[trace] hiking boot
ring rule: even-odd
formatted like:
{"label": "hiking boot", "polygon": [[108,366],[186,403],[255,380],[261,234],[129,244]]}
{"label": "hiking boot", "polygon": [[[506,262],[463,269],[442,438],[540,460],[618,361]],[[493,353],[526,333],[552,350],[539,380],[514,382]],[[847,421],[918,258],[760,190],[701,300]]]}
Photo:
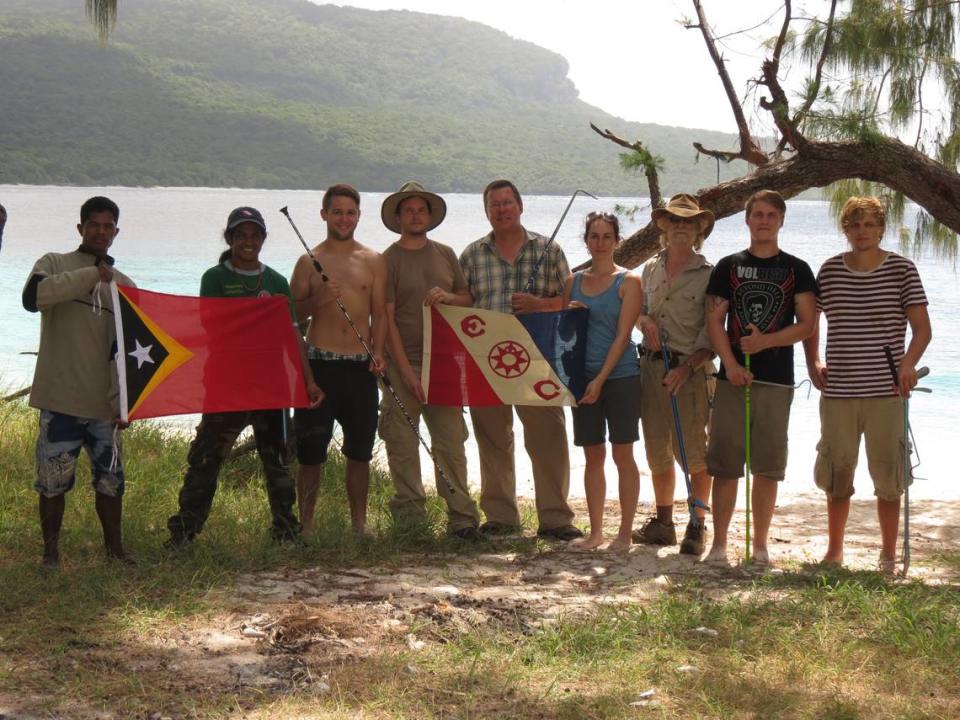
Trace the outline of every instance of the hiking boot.
{"label": "hiking boot", "polygon": [[170,536],[163,544],[163,548],[168,552],[172,554],[177,554],[191,547],[195,538],[195,534],[183,534],[177,533]]}
{"label": "hiking boot", "polygon": [[466,542],[470,542],[472,543],[481,541],[483,537],[478,529],[473,526],[467,526],[451,531],[450,536]]}
{"label": "hiking boot", "polygon": [[674,545],[677,543],[675,527],[675,523],[665,523],[659,520],[656,516],[651,516],[639,530],[634,530],[631,535],[633,543],[638,544],[648,544],[664,546]]}
{"label": "hiking boot", "polygon": [[552,528],[538,528],[537,537],[548,539],[554,539],[564,541],[569,541],[583,537],[583,532],[572,524],[568,524],[563,526]]}
{"label": "hiking boot", "polygon": [[290,523],[281,525],[275,524],[270,528],[270,536],[272,541],[278,544],[291,543],[295,545],[302,545],[303,543],[301,528],[298,522],[294,521]]}
{"label": "hiking boot", "polygon": [[522,532],[521,527],[493,521],[487,521],[479,526],[478,531],[481,535],[490,536],[501,536],[518,534]]}
{"label": "hiking boot", "polygon": [[689,523],[686,528],[683,540],[681,541],[679,553],[699,556],[703,554],[705,547],[706,524],[702,523]]}

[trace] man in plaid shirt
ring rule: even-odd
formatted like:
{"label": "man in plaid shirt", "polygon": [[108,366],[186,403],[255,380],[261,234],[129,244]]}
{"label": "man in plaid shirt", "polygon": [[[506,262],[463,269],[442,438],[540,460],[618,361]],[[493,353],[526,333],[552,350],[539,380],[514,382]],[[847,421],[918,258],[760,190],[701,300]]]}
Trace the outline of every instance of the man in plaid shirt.
{"label": "man in plaid shirt", "polygon": [[[562,249],[542,235],[526,230],[521,223],[523,204],[517,187],[508,180],[494,180],[484,190],[485,211],[493,231],[469,245],[459,257],[475,306],[509,314],[561,310],[563,285],[570,270]],[[569,487],[569,460],[564,411],[558,407],[515,406],[524,430],[524,443],[531,461],[535,489],[539,536],[564,540],[582,537],[582,532],[571,524],[574,516],[567,502]],[[520,531],[521,521],[516,499],[513,422],[513,406],[471,407],[471,417],[481,461],[481,507],[488,520],[478,528],[486,535],[512,534]],[[544,259],[528,293],[526,285],[542,254]]]}

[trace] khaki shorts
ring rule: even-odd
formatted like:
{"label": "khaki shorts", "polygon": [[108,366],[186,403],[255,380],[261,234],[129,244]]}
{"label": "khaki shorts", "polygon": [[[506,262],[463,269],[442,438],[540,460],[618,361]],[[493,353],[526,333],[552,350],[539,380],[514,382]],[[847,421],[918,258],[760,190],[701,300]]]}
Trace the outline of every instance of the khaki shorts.
{"label": "khaki shorts", "polygon": [[820,398],[821,433],[814,473],[816,485],[832,500],[846,500],[854,494],[854,477],[859,455],[860,436],[864,436],[869,473],[874,483],[875,496],[884,500],[897,500],[904,492],[904,475],[903,400],[898,397],[878,398]]}
{"label": "khaki shorts", "polygon": [[[641,420],[647,463],[652,474],[661,474],[673,468],[675,461],[682,466],[669,394],[661,383],[665,371],[661,358],[645,357],[639,360],[641,375]],[[707,425],[710,411],[708,396],[708,380],[705,369],[713,365],[705,365],[696,371],[680,388],[677,397],[681,427],[690,474],[698,473],[706,468]]]}
{"label": "khaki shorts", "polygon": [[[794,388],[756,384],[751,385],[751,473],[779,481],[784,480],[788,451],[788,430],[790,411]],[[740,478],[744,475],[745,453],[745,400],[743,387],[735,387],[725,380],[718,380],[715,397],[711,431],[707,453],[707,468],[715,478],[728,479]]]}

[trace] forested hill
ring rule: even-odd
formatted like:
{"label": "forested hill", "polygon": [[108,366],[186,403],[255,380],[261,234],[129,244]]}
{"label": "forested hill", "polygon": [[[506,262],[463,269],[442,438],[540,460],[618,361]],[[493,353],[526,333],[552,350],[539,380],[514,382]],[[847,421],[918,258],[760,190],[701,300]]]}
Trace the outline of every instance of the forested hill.
{"label": "forested hill", "polygon": [[[84,0],[2,0],[0,8],[0,183],[225,186],[315,188],[346,180],[366,190],[391,190],[413,177],[440,191],[479,191],[492,177],[509,176],[528,192],[569,194],[576,186],[603,194],[645,194],[644,178],[625,174],[617,164],[618,149],[589,130],[590,120],[630,139],[641,138],[667,161],[662,183],[666,193],[706,186],[717,179],[714,161],[694,163],[693,139],[720,147],[734,146],[732,136],[624,122],[580,101],[561,56],[472,21],[403,11],[371,11],[313,4],[305,0],[120,0],[119,22],[109,44],[101,47],[83,12]],[[624,92],[644,93],[638,69],[623,67]],[[725,179],[739,168],[722,168]]]}

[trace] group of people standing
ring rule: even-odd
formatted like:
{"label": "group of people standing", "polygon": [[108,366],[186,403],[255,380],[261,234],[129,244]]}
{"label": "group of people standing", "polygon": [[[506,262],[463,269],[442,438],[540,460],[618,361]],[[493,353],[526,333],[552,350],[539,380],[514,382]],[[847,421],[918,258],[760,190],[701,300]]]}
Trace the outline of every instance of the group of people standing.
{"label": "group of people standing", "polygon": [[[561,247],[522,225],[523,201],[513,182],[498,179],[484,189],[483,200],[491,231],[460,253],[427,237],[447,215],[444,199],[411,181],[383,201],[380,219],[399,236],[381,255],[353,237],[360,218],[360,194],[345,183],[328,187],[320,207],[327,237],[298,260],[289,281],[258,259],[268,231],[260,211],[246,206],[231,212],[223,235],[228,247],[201,279],[200,296],[231,297],[286,295],[301,339],[301,361],[310,407],[296,409],[294,423],[299,468],[295,480],[288,469],[283,414],[268,410],[204,414],[190,448],[177,512],[168,520],[168,547],[177,551],[195,542],[210,514],[220,468],[242,429],[251,424],[264,470],[275,541],[297,541],[314,533],[317,492],[336,422],[342,428],[346,487],[353,530],[365,535],[369,470],[377,431],[383,439],[395,492],[389,507],[397,522],[423,522],[427,510],[415,427],[422,417],[430,433],[433,455],[447,482],[436,485],[448,508],[448,533],[465,541],[519,533],[513,419],[517,411],[532,469],[539,536],[590,549],[602,546],[607,435],[619,480],[621,520],[610,550],[627,550],[632,543],[677,544],[673,512],[678,461],[689,479],[691,515],[679,551],[699,557],[706,548],[706,508],[712,504],[714,534],[707,560],[727,562],[727,533],[745,464],[745,389],[750,387],[755,561],[768,563],[767,536],[787,458],[787,427],[793,391],[793,345],[803,341],[812,380],[823,392],[816,480],[828,497],[830,545],[825,561],[842,562],[843,538],[860,435],[865,433],[883,540],[881,563],[893,563],[900,496],[905,486],[902,403],[916,382],[915,367],[931,336],[922,284],[911,261],[879,247],[885,224],[882,205],[873,198],[853,198],[840,217],[851,250],[826,262],[817,280],[806,263],[778,248],[787,205],[776,191],[759,191],[745,204],[750,247],[711,266],[699,251],[714,226],[714,215],[689,194],[678,195],[653,212],[663,249],[636,274],[614,263],[620,232],[617,216],[599,211],[587,215],[583,238],[592,259],[588,268],[572,274]],[[125,559],[120,527],[124,475],[118,435],[117,390],[108,282],[132,284],[107,253],[118,232],[119,208],[109,199],[95,196],[80,208],[80,247],[72,253],[49,253],[36,262],[23,291],[24,308],[42,314],[40,350],[30,403],[41,410],[36,456],[39,509],[46,565],[56,565],[65,494],[72,486],[81,447],[91,456],[96,503],[108,556]],[[462,409],[430,405],[420,381],[423,346],[422,307],[434,304],[462,305],[515,314],[589,307],[585,391],[573,413],[574,444],[583,447],[590,532],[585,538],[568,503],[570,468],[563,408],[507,405],[469,408],[480,460],[479,509],[469,493],[464,445],[468,432]],[[633,527],[639,492],[639,470],[632,450],[642,427],[657,511],[639,530]],[[826,365],[819,357],[818,320],[821,313],[828,319]],[[899,368],[893,384],[882,347],[890,346]],[[378,402],[377,377],[385,377],[392,389]],[[639,347],[631,340],[635,327],[643,335]],[[906,323],[913,337],[904,349]],[[714,380],[714,356],[722,362]]]}

